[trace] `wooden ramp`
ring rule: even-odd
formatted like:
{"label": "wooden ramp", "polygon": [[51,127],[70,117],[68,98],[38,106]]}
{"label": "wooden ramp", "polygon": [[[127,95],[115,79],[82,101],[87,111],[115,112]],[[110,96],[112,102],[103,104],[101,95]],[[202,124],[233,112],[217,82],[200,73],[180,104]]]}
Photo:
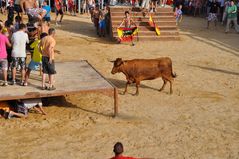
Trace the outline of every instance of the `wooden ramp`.
{"label": "wooden ramp", "polygon": [[33,72],[30,77],[29,82],[29,86],[25,87],[17,85],[12,86],[10,85],[6,87],[0,87],[0,101],[23,99],[37,98],[48,97],[60,96],[79,93],[90,93],[97,92],[102,93],[109,96],[114,97],[114,115],[117,115],[118,111],[118,92],[116,87],[109,82],[90,64],[86,61],[79,61],[77,62],[64,62],[56,63],[56,69],[57,73],[55,77],[55,84],[56,90],[51,91],[45,90],[41,90],[41,77],[39,76],[39,72]]}

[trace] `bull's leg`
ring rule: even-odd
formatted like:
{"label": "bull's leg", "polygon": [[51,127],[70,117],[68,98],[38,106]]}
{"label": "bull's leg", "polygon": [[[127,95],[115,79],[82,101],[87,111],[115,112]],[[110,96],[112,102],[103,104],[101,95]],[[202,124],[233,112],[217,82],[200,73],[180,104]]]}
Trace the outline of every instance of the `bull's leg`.
{"label": "bull's leg", "polygon": [[131,82],[127,81],[125,87],[125,89],[123,93],[124,95],[125,93],[126,95],[128,86],[130,83]]}
{"label": "bull's leg", "polygon": [[162,86],[159,90],[160,91],[164,90],[165,87],[167,83],[167,80],[163,79],[163,83],[164,82]]}
{"label": "bull's leg", "polygon": [[139,89],[140,81],[136,81],[136,93],[133,95],[139,95]]}
{"label": "bull's leg", "polygon": [[172,80],[169,80],[170,84],[170,94],[172,94],[173,93],[172,84],[173,83]]}

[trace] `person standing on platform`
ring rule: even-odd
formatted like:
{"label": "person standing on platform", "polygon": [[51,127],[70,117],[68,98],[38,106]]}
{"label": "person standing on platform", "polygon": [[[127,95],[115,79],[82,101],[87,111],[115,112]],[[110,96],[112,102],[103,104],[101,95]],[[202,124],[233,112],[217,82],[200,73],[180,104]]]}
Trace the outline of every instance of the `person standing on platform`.
{"label": "person standing on platform", "polygon": [[[56,43],[55,39],[54,38],[56,33],[54,28],[50,28],[48,32],[48,36],[45,37],[41,40],[40,45],[40,50],[42,54],[42,66],[43,70],[42,81],[42,90],[46,90],[46,89],[50,90],[54,90],[56,89],[54,86],[54,74],[56,74],[55,68],[54,57],[54,50]],[[45,83],[46,75],[50,76],[49,77],[49,87],[47,87]]]}
{"label": "person standing on platform", "polygon": [[11,40],[13,46],[12,51],[12,85],[15,85],[16,83],[16,69],[20,64],[21,70],[21,84],[23,87],[25,78],[26,60],[26,43],[29,43],[29,41],[27,33],[26,34],[27,26],[24,24],[20,24],[19,26],[19,30],[12,35]]}
{"label": "person standing on platform", "polygon": [[[33,55],[31,60],[28,66],[27,73],[26,71],[24,86],[28,86],[28,80],[30,76],[31,71],[34,70],[38,70],[36,69],[40,68],[40,74],[42,70],[41,68],[42,66],[42,55],[39,50],[39,45],[41,40],[38,39],[36,40],[32,43],[30,47],[33,48],[34,48]],[[43,33],[40,35],[40,39],[42,39],[48,35],[47,33]]]}
{"label": "person standing on platform", "polygon": [[[7,78],[8,62],[7,57],[7,53],[6,46],[11,47],[11,45],[7,37],[0,32],[0,65],[3,73],[3,77],[4,83],[3,82],[2,86],[6,86],[8,85]],[[0,24],[0,30],[4,29],[3,28]]]}

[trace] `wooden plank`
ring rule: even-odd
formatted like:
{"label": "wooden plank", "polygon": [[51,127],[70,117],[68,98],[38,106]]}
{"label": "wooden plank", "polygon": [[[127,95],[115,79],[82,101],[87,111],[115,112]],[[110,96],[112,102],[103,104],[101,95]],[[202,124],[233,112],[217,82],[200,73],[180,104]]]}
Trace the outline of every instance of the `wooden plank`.
{"label": "wooden plank", "polygon": [[117,88],[109,82],[91,65],[86,61],[76,61],[74,62],[62,62],[56,63],[56,69],[57,73],[55,76],[55,84],[56,90],[51,91],[45,90],[41,90],[41,78],[38,72],[33,71],[30,77],[29,81],[29,85],[26,87],[15,85],[14,86],[10,85],[6,87],[0,87],[0,101],[9,100],[23,99],[36,98],[49,97],[66,95],[80,93],[92,93],[97,92],[102,93],[109,96],[114,97],[115,102],[114,107],[114,115],[118,114],[118,109],[116,110],[115,108],[118,102],[118,97],[114,94]]}

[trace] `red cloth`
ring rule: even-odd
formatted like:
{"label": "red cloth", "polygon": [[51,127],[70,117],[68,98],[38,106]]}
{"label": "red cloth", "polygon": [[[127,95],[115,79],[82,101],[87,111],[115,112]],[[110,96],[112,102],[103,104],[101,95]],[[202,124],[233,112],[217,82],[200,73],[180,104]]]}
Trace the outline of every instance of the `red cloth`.
{"label": "red cloth", "polygon": [[120,156],[116,156],[118,157],[113,157],[110,159],[135,159],[137,158],[130,157]]}
{"label": "red cloth", "polygon": [[55,5],[57,10],[59,11],[62,7],[63,3],[62,4],[62,0],[55,0]]}

